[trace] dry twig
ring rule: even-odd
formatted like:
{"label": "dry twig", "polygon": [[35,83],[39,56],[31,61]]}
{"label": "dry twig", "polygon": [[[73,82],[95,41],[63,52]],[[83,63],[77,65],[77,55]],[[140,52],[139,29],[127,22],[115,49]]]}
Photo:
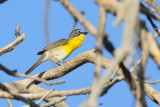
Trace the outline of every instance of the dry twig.
{"label": "dry twig", "polygon": [[160,9],[158,5],[153,1],[155,0],[145,0],[145,1],[147,4],[152,6],[156,11],[156,13],[157,11],[160,17]]}
{"label": "dry twig", "polygon": [[46,0],[45,3],[44,17],[44,31],[45,41],[48,46],[50,44],[50,40],[49,29],[49,23],[48,25],[49,19],[50,5],[50,0]]}
{"label": "dry twig", "polygon": [[43,97],[38,101],[35,103],[38,104],[46,97],[54,91],[54,89],[52,89],[47,93],[45,93]]}
{"label": "dry twig", "polygon": [[44,79],[38,77],[34,77],[23,74],[17,74],[15,71],[15,69],[13,72],[8,69],[2,65],[0,63],[0,69],[6,73],[13,76],[20,77],[29,78],[36,81],[45,83],[45,84],[49,85],[60,84],[66,82],[64,80],[55,82],[49,82]]}
{"label": "dry twig", "polygon": [[13,107],[13,106],[10,99],[6,98],[8,99],[6,99],[9,107]]}
{"label": "dry twig", "polygon": [[160,82],[160,80],[156,80],[158,81],[144,81],[145,83],[152,84],[156,84]]}
{"label": "dry twig", "polygon": [[61,98],[57,101],[53,101],[55,100],[48,102],[50,103],[45,104],[39,107],[48,107],[56,104],[62,101],[66,100],[67,97],[65,96]]}
{"label": "dry twig", "polygon": [[23,41],[23,39],[27,38],[26,37],[26,34],[22,34],[20,37],[20,25],[18,25],[15,30],[15,34],[17,38],[17,39],[8,45],[4,47],[1,49],[0,50],[0,56],[7,52],[9,52],[14,49],[17,45]]}
{"label": "dry twig", "polygon": [[20,36],[14,41],[8,45],[0,49],[0,56],[7,52],[9,52],[14,49],[17,45],[23,41],[24,38],[25,40],[26,36],[27,35],[23,34]]}

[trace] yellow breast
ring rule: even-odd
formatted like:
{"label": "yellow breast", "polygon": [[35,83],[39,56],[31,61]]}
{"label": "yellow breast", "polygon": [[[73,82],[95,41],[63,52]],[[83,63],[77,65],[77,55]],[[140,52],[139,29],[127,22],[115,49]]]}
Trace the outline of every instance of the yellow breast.
{"label": "yellow breast", "polygon": [[70,55],[73,51],[81,46],[85,37],[86,36],[82,34],[82,35],[79,36],[72,39],[69,39],[69,40],[68,44],[62,46],[63,51],[67,54]]}

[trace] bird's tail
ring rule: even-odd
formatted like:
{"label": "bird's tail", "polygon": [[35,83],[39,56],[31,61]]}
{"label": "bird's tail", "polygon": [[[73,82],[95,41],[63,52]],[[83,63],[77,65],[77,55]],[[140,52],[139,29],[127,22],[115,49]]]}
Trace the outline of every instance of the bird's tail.
{"label": "bird's tail", "polygon": [[42,55],[36,63],[24,74],[29,74],[30,73],[38,66],[42,63],[44,58],[45,58],[45,55]]}

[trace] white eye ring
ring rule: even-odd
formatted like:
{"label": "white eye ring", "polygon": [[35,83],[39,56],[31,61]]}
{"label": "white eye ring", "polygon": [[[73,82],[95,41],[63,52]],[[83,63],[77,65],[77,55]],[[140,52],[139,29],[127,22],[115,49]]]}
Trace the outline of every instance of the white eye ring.
{"label": "white eye ring", "polygon": [[81,34],[83,33],[79,30],[78,33]]}

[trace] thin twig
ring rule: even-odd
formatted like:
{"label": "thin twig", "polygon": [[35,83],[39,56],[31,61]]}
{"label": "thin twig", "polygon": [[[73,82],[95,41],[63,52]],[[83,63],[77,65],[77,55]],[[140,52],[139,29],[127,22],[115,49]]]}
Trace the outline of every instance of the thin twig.
{"label": "thin twig", "polygon": [[40,100],[35,103],[38,104],[47,96],[52,92],[55,90],[53,89],[51,89],[48,93],[44,94],[44,95]]}
{"label": "thin twig", "polygon": [[1,49],[0,50],[0,56],[5,53],[10,51],[14,49],[17,45],[23,41],[23,39],[27,38],[26,37],[26,34],[22,34],[20,37],[20,25],[16,25],[18,26],[15,28],[15,35],[17,38],[17,39],[8,45]]}
{"label": "thin twig", "polygon": [[152,12],[156,12],[156,10],[155,9],[151,9],[148,11]]}
{"label": "thin twig", "polygon": [[64,96],[57,101],[51,101],[48,103],[41,106],[39,107],[48,107],[56,104],[62,101],[66,100],[66,98],[68,97]]}
{"label": "thin twig", "polygon": [[26,74],[18,74],[15,72],[13,72],[5,67],[1,64],[0,65],[0,69],[6,73],[13,76],[20,77],[29,78],[33,80],[34,80],[45,83],[45,84],[49,85],[60,84],[66,82],[64,80],[55,82],[49,82],[44,79],[38,77],[25,75]]}
{"label": "thin twig", "polygon": [[160,33],[157,26],[156,26],[149,15],[147,15],[147,18],[151,24],[153,28],[156,32],[159,36],[160,34]]}
{"label": "thin twig", "polygon": [[[120,76],[114,79],[109,79],[109,81],[107,83],[106,81],[105,87],[102,92],[100,96],[101,96],[105,95],[112,86],[116,83],[122,81],[120,80],[124,80],[124,76]],[[110,80],[111,80],[112,81],[110,81]]]}
{"label": "thin twig", "polygon": [[22,34],[21,36],[17,37],[17,39],[8,45],[0,49],[0,56],[7,52],[9,52],[14,49],[17,45],[23,41],[23,39],[27,38],[26,37],[26,34]]}
{"label": "thin twig", "polygon": [[10,73],[14,73],[18,71],[16,70],[11,70],[13,71],[10,70],[6,67],[1,64],[0,65],[0,70],[7,72],[7,74]]}
{"label": "thin twig", "polygon": [[146,7],[141,3],[140,4],[140,11],[146,15],[148,15],[154,19],[156,20],[160,20],[160,16],[157,16],[149,11],[151,10]]}
{"label": "thin twig", "polygon": [[145,0],[147,4],[152,6],[157,12],[159,15],[160,17],[160,9],[158,5],[152,0]]}
{"label": "thin twig", "polygon": [[[64,7],[69,11],[67,12],[71,12],[69,13],[80,22],[92,35],[97,36],[98,31],[97,30],[87,19],[83,17],[83,14],[74,7],[73,6],[69,1],[70,0],[59,0]],[[106,36],[107,36],[106,32],[105,35]]]}
{"label": "thin twig", "polygon": [[140,58],[134,65],[130,70],[131,73],[134,72],[141,63],[142,58]]}
{"label": "thin twig", "polygon": [[116,75],[120,68],[116,70],[115,70],[113,74],[110,78],[110,81],[112,81]]}
{"label": "thin twig", "polygon": [[[76,29],[75,28],[78,22],[78,20],[74,17],[73,16],[74,22],[72,26],[72,29]],[[81,12],[82,16],[84,13],[82,10]]]}
{"label": "thin twig", "polygon": [[18,37],[20,36],[20,25],[18,25],[15,30],[15,36]]}
{"label": "thin twig", "polygon": [[159,28],[158,32],[155,33],[154,37],[157,38],[159,36],[160,30]]}
{"label": "thin twig", "polygon": [[145,83],[152,84],[156,84],[160,82],[160,80],[155,80],[157,81],[144,81]]}
{"label": "thin twig", "polygon": [[148,43],[149,48],[148,46],[149,50],[149,53],[150,55],[153,59],[156,64],[160,67],[160,59],[159,61],[160,57],[160,50],[157,42],[151,33],[152,32],[147,31]]}
{"label": "thin twig", "polygon": [[50,7],[50,0],[46,0],[45,3],[44,17],[44,31],[45,41],[48,46],[50,44],[50,40],[49,27],[49,23],[48,25],[49,21],[49,17]]}
{"label": "thin twig", "polygon": [[9,107],[13,107],[12,102],[11,104],[11,99],[7,99],[9,98],[6,99]]}

